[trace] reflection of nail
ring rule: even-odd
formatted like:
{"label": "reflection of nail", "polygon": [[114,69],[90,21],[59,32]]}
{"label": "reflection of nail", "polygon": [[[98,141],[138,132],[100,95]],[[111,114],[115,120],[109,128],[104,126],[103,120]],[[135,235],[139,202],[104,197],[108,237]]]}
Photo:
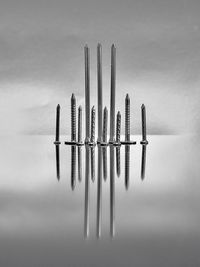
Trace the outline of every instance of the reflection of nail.
{"label": "reflection of nail", "polygon": [[113,237],[114,237],[115,233],[115,226],[114,221],[115,223],[115,185],[114,168],[114,147],[112,146],[110,146],[110,236]]}
{"label": "reflection of nail", "polygon": [[142,124],[142,141],[140,143],[143,145],[147,145],[148,143],[146,135],[146,109],[144,104],[142,104],[141,108]]}
{"label": "reflection of nail", "polygon": [[73,191],[75,189],[76,181],[76,146],[71,146],[71,187]]}
{"label": "reflection of nail", "polygon": [[98,169],[97,186],[97,226],[96,235],[98,239],[101,235],[101,225],[102,207],[102,153],[101,146],[98,146]]}
{"label": "reflection of nail", "polygon": [[146,145],[142,145],[142,155],[141,170],[141,179],[144,180],[145,176],[146,161],[146,150],[147,146]]}
{"label": "reflection of nail", "polygon": [[129,186],[129,182],[130,170],[130,147],[129,145],[125,145],[125,187],[128,191]]}
{"label": "reflection of nail", "polygon": [[98,44],[97,49],[97,75],[98,99],[98,142],[101,142],[102,140],[102,49],[101,44]]}
{"label": "reflection of nail", "polygon": [[114,43],[111,48],[111,87],[110,104],[110,142],[112,142],[114,141],[115,123],[115,95],[116,77],[116,49],[114,45]]}
{"label": "reflection of nail", "polygon": [[60,150],[59,152],[60,147],[57,145],[55,146],[56,150],[56,171],[58,182],[60,179]]}
{"label": "reflection of nail", "polygon": [[85,195],[84,212],[84,236],[86,239],[89,235],[89,184],[90,186],[89,181],[89,148],[87,145],[85,148]]}
{"label": "reflection of nail", "polygon": [[85,57],[85,118],[86,126],[85,124],[86,138],[86,143],[89,142],[90,132],[90,62],[89,49],[87,45],[86,45],[84,49]]}
{"label": "reflection of nail", "polygon": [[61,143],[59,139],[60,138],[59,134],[60,130],[60,106],[58,103],[56,110],[56,135],[54,144],[57,145]]}
{"label": "reflection of nail", "polygon": [[80,183],[82,179],[82,147],[78,147],[78,177]]}

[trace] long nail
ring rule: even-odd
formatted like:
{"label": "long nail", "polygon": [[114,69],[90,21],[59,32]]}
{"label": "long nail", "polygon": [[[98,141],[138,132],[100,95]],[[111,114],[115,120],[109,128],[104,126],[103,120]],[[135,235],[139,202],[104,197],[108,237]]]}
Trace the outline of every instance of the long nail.
{"label": "long nail", "polygon": [[110,104],[110,142],[112,142],[114,141],[115,123],[115,99],[116,81],[116,49],[114,45],[114,43],[111,48],[111,87]]}
{"label": "long nail", "polygon": [[89,142],[90,134],[90,55],[88,46],[86,45],[84,49],[85,59],[85,124],[86,138],[86,142]]}
{"label": "long nail", "polygon": [[98,142],[101,142],[102,140],[102,49],[101,44],[98,44],[97,49],[97,82],[98,100]]}

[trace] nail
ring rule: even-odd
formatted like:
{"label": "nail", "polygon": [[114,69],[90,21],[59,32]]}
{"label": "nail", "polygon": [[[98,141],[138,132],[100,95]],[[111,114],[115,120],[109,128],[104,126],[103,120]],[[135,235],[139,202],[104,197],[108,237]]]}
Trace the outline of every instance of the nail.
{"label": "nail", "polygon": [[146,109],[144,104],[142,104],[141,109],[142,125],[142,142],[141,140],[140,144],[147,145],[148,143],[146,135]]}
{"label": "nail", "polygon": [[54,144],[57,145],[61,143],[60,140],[60,105],[58,104],[56,108],[56,135]]}
{"label": "nail", "polygon": [[98,44],[97,49],[97,81],[98,99],[98,142],[100,143],[102,140],[102,48],[101,44]]}
{"label": "nail", "polygon": [[116,81],[116,49],[114,45],[114,43],[111,48],[111,87],[110,104],[110,141],[111,143],[114,142],[115,122],[115,99]]}
{"label": "nail", "polygon": [[74,94],[72,94],[71,101],[71,141],[76,141],[76,99]]}
{"label": "nail", "polygon": [[85,125],[86,137],[85,139],[86,143],[89,142],[90,134],[90,58],[89,49],[87,45],[86,45],[84,49],[85,61]]}

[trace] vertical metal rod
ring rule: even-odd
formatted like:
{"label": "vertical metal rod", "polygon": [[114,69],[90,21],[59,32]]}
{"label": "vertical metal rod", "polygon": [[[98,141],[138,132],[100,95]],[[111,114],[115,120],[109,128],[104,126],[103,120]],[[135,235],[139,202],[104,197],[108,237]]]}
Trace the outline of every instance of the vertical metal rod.
{"label": "vertical metal rod", "polygon": [[101,44],[98,44],[97,49],[97,87],[98,93],[97,91],[98,99],[98,142],[101,142],[102,140],[102,48]]}
{"label": "vertical metal rod", "polygon": [[76,141],[76,99],[74,94],[72,94],[71,101],[71,141]]}
{"label": "vertical metal rod", "polygon": [[101,235],[101,226],[102,208],[102,150],[101,146],[98,145],[98,168],[97,185],[97,220],[96,224],[97,226],[96,231],[96,235],[98,239]]}
{"label": "vertical metal rod", "polygon": [[112,142],[114,141],[115,127],[115,99],[116,81],[116,49],[114,45],[114,43],[111,48],[111,87],[110,104],[110,142]]}
{"label": "vertical metal rod", "polygon": [[[119,143],[120,143],[120,139],[121,127],[121,114],[118,110],[117,116],[116,129],[116,142]],[[120,146],[117,146],[116,149],[116,168],[117,176],[119,177],[121,172],[120,163]]]}
{"label": "vertical metal rod", "polygon": [[[103,142],[106,143],[107,143],[107,128],[108,116],[108,112],[106,107],[104,108],[103,119]],[[102,154],[103,152],[103,172],[104,180],[108,179],[107,178],[107,147],[103,147]]]}
{"label": "vertical metal rod", "polygon": [[76,181],[76,147],[77,146],[73,145],[71,147],[71,187],[73,191],[75,189]]}
{"label": "vertical metal rod", "polygon": [[57,145],[55,146],[56,152],[56,169],[57,179],[59,182],[60,178],[60,149],[59,145]]}
{"label": "vertical metal rod", "polygon": [[86,239],[89,235],[89,189],[90,185],[89,180],[89,147],[87,146],[85,146],[85,193],[84,210],[84,236]]}
{"label": "vertical metal rod", "polygon": [[[91,112],[91,139],[91,143],[95,143],[95,108],[93,105]],[[95,177],[95,147],[93,146],[91,146],[91,178],[94,183]]]}
{"label": "vertical metal rod", "polygon": [[129,187],[130,173],[130,145],[125,145],[125,187],[127,191]]}
{"label": "vertical metal rod", "polygon": [[82,141],[82,106],[79,106],[78,111],[78,142],[81,143]]}
{"label": "vertical metal rod", "polygon": [[142,104],[141,108],[142,122],[142,140],[144,141],[148,140],[146,138],[146,109],[144,104]]}
{"label": "vertical metal rod", "polygon": [[114,147],[112,146],[110,146],[110,236],[113,237],[114,237],[115,233],[115,185],[114,168]]}
{"label": "vertical metal rod", "polygon": [[58,141],[59,142],[60,135],[59,137],[60,133],[60,106],[58,103],[56,110],[56,136],[55,141]]}
{"label": "vertical metal rod", "polygon": [[127,93],[125,100],[125,141],[130,141],[130,99],[128,94]]}
{"label": "vertical metal rod", "polygon": [[146,150],[147,146],[146,145],[142,145],[142,155],[141,170],[141,179],[144,180],[145,176],[146,162]]}
{"label": "vertical metal rod", "polygon": [[85,61],[85,135],[86,133],[85,140],[87,142],[89,142],[90,134],[90,60],[89,49],[87,45],[86,45],[84,49]]}

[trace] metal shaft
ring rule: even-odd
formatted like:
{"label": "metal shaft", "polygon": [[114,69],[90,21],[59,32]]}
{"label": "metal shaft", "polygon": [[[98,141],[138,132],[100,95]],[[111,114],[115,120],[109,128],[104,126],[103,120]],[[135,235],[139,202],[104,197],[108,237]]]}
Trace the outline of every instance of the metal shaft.
{"label": "metal shaft", "polygon": [[55,141],[59,141],[60,127],[60,106],[58,103],[56,110],[56,137]]}
{"label": "metal shaft", "polygon": [[98,141],[101,142],[102,140],[102,49],[101,44],[98,44],[97,49],[97,87],[98,93],[97,91],[98,99]]}
{"label": "metal shaft", "polygon": [[130,99],[128,94],[127,93],[125,100],[125,141],[130,141]]}
{"label": "metal shaft", "polygon": [[144,104],[142,104],[141,108],[142,122],[142,140],[145,141],[146,139],[146,109]]}
{"label": "metal shaft", "polygon": [[91,112],[91,142],[95,142],[95,108],[93,105]]}
{"label": "metal shaft", "polygon": [[112,142],[114,141],[115,127],[115,99],[116,81],[116,49],[114,45],[114,43],[111,48],[111,87],[110,104],[110,141]]}
{"label": "metal shaft", "polygon": [[72,94],[71,101],[71,141],[76,141],[76,99],[74,94]]}
{"label": "metal shaft", "polygon": [[116,131],[116,142],[120,142],[120,138],[121,126],[121,115],[120,111],[118,111],[117,116]]}
{"label": "metal shaft", "polygon": [[82,108],[83,107],[79,106],[78,111],[78,142],[81,143],[82,141]]}
{"label": "metal shaft", "polygon": [[86,141],[89,141],[90,135],[90,60],[89,49],[87,45],[86,45],[84,49],[85,59],[85,130],[86,138],[85,136]]}
{"label": "metal shaft", "polygon": [[107,131],[108,117],[108,111],[106,106],[104,109],[103,124],[103,142],[107,142]]}

